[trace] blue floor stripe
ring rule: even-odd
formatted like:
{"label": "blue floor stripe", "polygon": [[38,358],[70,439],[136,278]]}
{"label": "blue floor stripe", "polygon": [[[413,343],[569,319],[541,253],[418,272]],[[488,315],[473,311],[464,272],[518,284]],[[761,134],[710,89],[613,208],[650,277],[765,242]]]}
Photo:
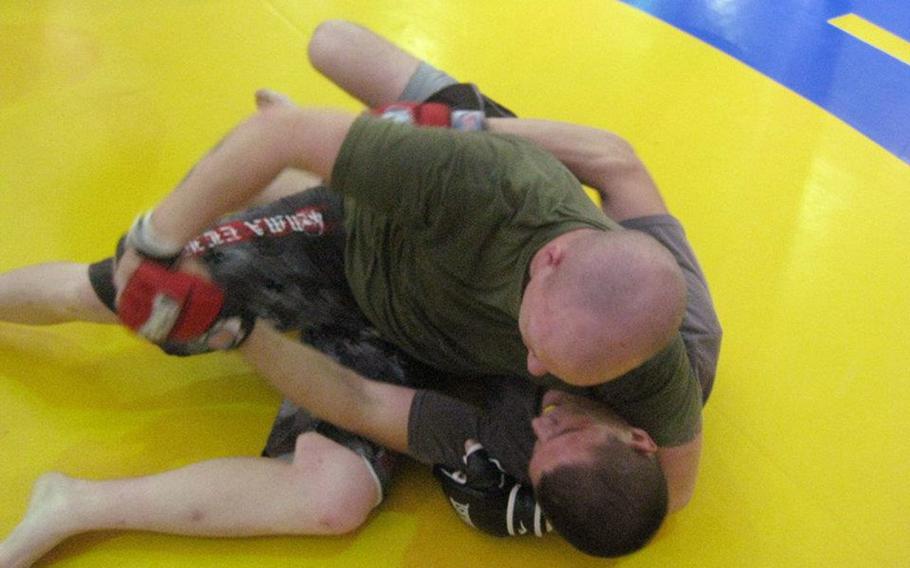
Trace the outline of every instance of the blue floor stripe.
{"label": "blue floor stripe", "polygon": [[855,14],[910,42],[910,3],[881,0],[846,1],[842,0],[805,2],[800,0],[748,1],[743,2],[699,0],[680,2],[676,0],[622,0],[627,4],[638,8],[718,48],[805,97],[841,119],[904,161],[910,163],[910,66],[829,24],[830,19],[850,13]]}

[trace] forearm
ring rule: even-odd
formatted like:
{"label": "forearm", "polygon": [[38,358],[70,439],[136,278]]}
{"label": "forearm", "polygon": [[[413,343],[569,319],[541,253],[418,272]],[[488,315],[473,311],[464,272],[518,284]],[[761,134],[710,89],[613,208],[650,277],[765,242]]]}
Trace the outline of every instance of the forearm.
{"label": "forearm", "polygon": [[611,132],[591,127],[553,121],[529,119],[488,119],[487,124],[491,131],[519,136],[537,144],[551,153],[565,165],[581,182],[597,191],[601,196],[605,213],[614,220],[668,213],[666,207],[654,182],[628,142]]}
{"label": "forearm", "polygon": [[242,348],[243,355],[262,375],[289,399],[313,414],[338,426],[369,438],[394,450],[407,453],[407,426],[414,390],[367,379],[308,346],[290,340],[260,321]]}
{"label": "forearm", "polygon": [[556,157],[584,183],[589,185],[598,183],[609,173],[605,171],[606,160],[613,158],[618,164],[631,150],[621,138],[599,129],[578,125],[554,121],[533,119],[499,119],[493,118],[487,120],[489,131],[516,135],[531,141],[549,151]]}
{"label": "forearm", "polygon": [[669,494],[669,511],[674,512],[684,507],[691,499],[694,494],[697,479],[702,443],[702,435],[700,431],[693,440],[680,446],[672,447],[662,447],[658,449],[658,458],[667,481]]}
{"label": "forearm", "polygon": [[336,111],[280,107],[259,112],[235,128],[227,137],[199,162],[181,183],[156,207],[152,218],[156,234],[168,243],[183,244],[221,215],[243,207],[285,169],[290,167],[310,171],[321,177],[328,178],[341,145],[353,119],[353,115]]}

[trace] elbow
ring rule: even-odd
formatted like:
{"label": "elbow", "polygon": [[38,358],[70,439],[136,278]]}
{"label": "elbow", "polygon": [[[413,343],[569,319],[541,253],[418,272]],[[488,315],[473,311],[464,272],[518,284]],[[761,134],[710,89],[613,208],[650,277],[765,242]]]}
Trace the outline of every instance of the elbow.
{"label": "elbow", "polygon": [[644,167],[635,150],[631,143],[619,136],[607,131],[602,131],[602,138],[600,146],[599,159],[602,165],[612,171],[621,171]]}
{"label": "elbow", "polygon": [[668,514],[671,514],[680,511],[688,505],[694,495],[695,486],[693,485],[684,489],[676,489],[675,491],[671,491],[668,500]]}
{"label": "elbow", "polygon": [[672,513],[680,510],[686,506],[694,496],[698,474],[698,467],[701,450],[702,436],[699,432],[694,439],[681,446],[662,448],[658,449],[658,457],[667,483],[668,497],[668,512]]}
{"label": "elbow", "polygon": [[594,166],[593,176],[605,187],[616,188],[631,179],[640,179],[649,175],[644,164],[638,156],[633,146],[626,140],[609,132],[603,132],[592,162]]}

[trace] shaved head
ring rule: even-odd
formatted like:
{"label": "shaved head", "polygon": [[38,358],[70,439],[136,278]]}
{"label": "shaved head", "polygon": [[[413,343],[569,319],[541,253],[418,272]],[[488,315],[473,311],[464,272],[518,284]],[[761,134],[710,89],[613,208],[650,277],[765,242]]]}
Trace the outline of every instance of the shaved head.
{"label": "shaved head", "polygon": [[556,375],[567,383],[586,386],[604,382],[637,367],[669,343],[679,329],[686,304],[686,290],[684,278],[672,254],[650,236],[634,230],[604,231],[584,230],[561,242],[553,241],[544,247],[553,245],[551,269],[540,272],[544,281],[532,293],[541,296],[532,300],[539,313],[533,315],[548,320],[546,325],[524,326],[522,331],[529,349],[540,356],[547,371]]}

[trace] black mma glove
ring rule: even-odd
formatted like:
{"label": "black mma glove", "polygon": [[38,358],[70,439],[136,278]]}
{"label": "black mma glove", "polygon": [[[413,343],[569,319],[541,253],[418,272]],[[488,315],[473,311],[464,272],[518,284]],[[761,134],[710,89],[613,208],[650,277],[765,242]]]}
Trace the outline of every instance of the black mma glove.
{"label": "black mma glove", "polygon": [[440,465],[434,466],[433,473],[440,480],[443,491],[457,514],[465,523],[482,531],[495,536],[518,536],[530,533],[540,537],[552,530],[552,526],[546,521],[530,487],[517,482],[503,471],[497,460],[493,459],[479,443],[475,443],[468,448],[463,459],[465,465],[464,470],[452,470]]}

